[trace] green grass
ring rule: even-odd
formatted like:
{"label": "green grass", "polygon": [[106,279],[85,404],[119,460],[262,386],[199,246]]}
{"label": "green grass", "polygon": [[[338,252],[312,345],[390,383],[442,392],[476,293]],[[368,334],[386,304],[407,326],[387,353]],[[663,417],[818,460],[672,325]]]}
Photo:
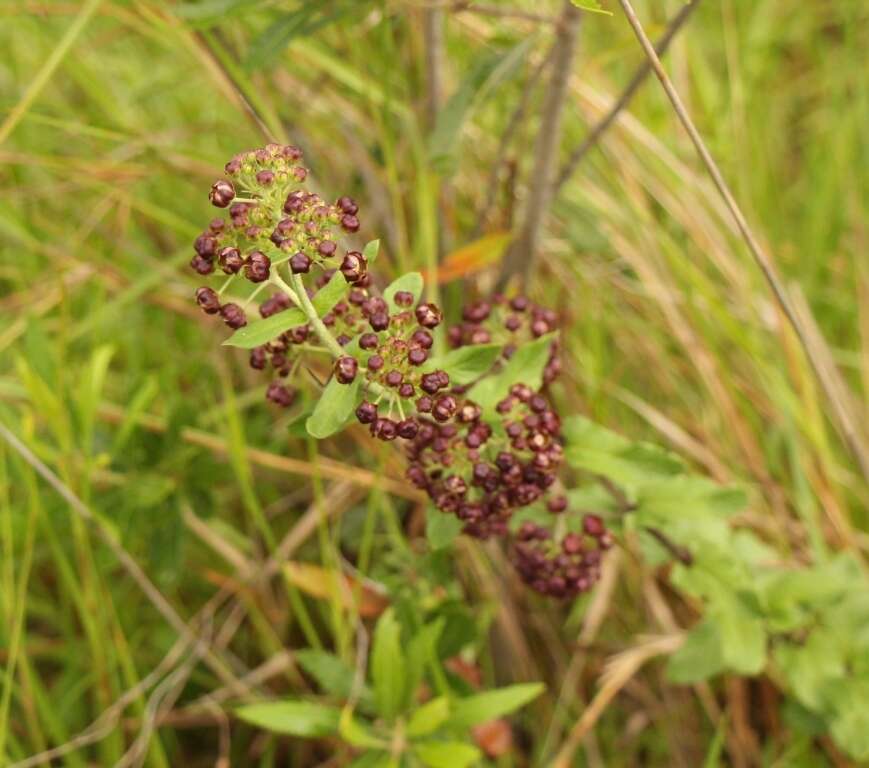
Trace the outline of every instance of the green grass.
{"label": "green grass", "polygon": [[[285,649],[327,646],[353,665],[358,617],[334,588],[321,600],[279,578],[247,580],[242,565],[264,563],[289,536],[291,558],[333,568],[348,557],[372,580],[410,591],[423,523],[423,507],[378,485],[378,476],[401,477],[401,462],[393,452],[374,450],[362,431],[318,445],[286,434],[292,416],[275,415],[262,400],[264,385],[192,305],[191,242],[210,214],[205,192],[231,154],[275,137],[301,144],[318,188],[359,197],[364,239],[383,238],[379,267],[389,275],[421,268],[472,239],[497,143],[533,65],[547,51],[549,32],[522,21],[466,13],[450,15],[445,36],[445,95],[460,91],[484,53],[505,53],[530,36],[529,51],[453,125],[448,157],[433,165],[426,150],[424,45],[418,9],[411,3],[351,3],[348,13],[276,45],[274,22],[296,4],[220,1],[195,6],[169,2],[44,3],[8,0],[0,18],[0,418],[119,539],[185,621],[199,615],[198,633],[214,640],[215,663],[198,662],[186,646],[177,702],[150,684],[94,740],[57,764],[113,766],[133,744],[150,705],[169,718],[146,744],[146,765],[213,765],[223,718],[210,710],[184,717],[185,705],[235,682]],[[738,524],[757,530],[787,563],[801,564],[842,548],[865,558],[869,492],[808,365],[653,78],[552,205],[549,230],[530,293],[565,313],[566,374],[556,392],[566,411],[582,412],[622,433],[666,443],[715,480],[745,483],[752,502]],[[667,55],[667,67],[734,192],[793,292],[804,296],[865,422],[869,392],[869,261],[866,257],[869,98],[864,61],[868,28],[864,3],[725,2],[703,3]],[[13,762],[73,739],[160,664],[178,639],[89,526],[5,442],[0,444],[0,763]],[[578,685],[562,699],[566,718],[550,720],[581,627],[589,627],[586,602],[571,614],[514,590],[498,552],[465,542],[450,565],[480,630],[471,657],[491,684],[540,679],[550,686],[535,715],[554,725],[545,732],[529,719],[517,754],[498,765],[543,764],[597,688],[602,661],[639,643],[640,636],[691,625],[692,611],[633,551],[626,554],[577,672]],[[824,765],[835,749],[826,741],[787,742],[772,681],[735,678],[706,691],[668,685],[652,660],[602,714],[576,765],[697,765],[721,752],[773,765]],[[615,2],[613,16],[586,15],[566,111],[564,158],[641,62],[641,53]],[[280,747],[232,721],[231,765],[315,765],[328,756],[297,742]],[[510,152],[521,194],[530,171],[539,92]],[[304,692],[309,686],[290,662],[253,687],[253,692]],[[487,290],[495,277],[492,268],[438,289],[453,312],[467,290]],[[637,6],[653,38],[681,4],[674,0]],[[511,226],[507,179],[490,230]],[[218,703],[228,705],[252,694],[229,687]],[[553,1],[523,5],[556,13]]]}

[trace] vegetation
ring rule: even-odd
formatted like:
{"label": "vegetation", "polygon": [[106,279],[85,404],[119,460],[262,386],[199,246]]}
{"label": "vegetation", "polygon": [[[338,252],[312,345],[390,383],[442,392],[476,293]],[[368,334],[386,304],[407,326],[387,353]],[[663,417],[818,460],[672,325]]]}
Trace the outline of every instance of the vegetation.
{"label": "vegetation", "polygon": [[[869,389],[869,271],[865,257],[867,92],[862,57],[868,27],[863,3],[637,3],[636,14],[651,39],[668,41],[664,67],[760,244],[752,253],[647,61],[629,22],[629,2],[418,3],[395,0],[230,0],[50,3],[11,0],[0,9],[0,180],[0,308],[0,765],[30,765],[679,766],[846,766],[869,762],[869,618],[866,393]],[[391,384],[370,362],[403,309],[415,340],[403,384],[444,369],[463,390],[419,409],[502,439],[498,403],[532,409],[533,388],[545,392],[539,412],[558,413],[556,491],[515,505],[508,525],[465,527],[422,469],[408,478],[401,443],[418,440],[404,395],[368,396]],[[213,201],[220,209],[247,193],[282,208],[287,190],[303,182],[331,202],[338,247],[280,255],[265,236],[219,256],[202,239]],[[542,327],[506,358],[500,338],[451,339],[447,329],[463,318],[479,331],[489,320],[468,307],[505,307],[520,294],[539,309]],[[225,161],[270,141],[302,147],[310,177],[248,176]],[[337,338],[318,324],[361,281],[388,306],[363,312],[370,341]],[[517,559],[516,544],[543,538],[597,553],[580,575],[538,571],[548,544]],[[285,384],[257,374],[283,351],[261,346],[291,328],[290,316],[311,326]],[[289,301],[258,321],[247,298],[282,276]],[[757,264],[768,252],[785,295],[777,297]],[[322,268],[341,268],[307,301]],[[468,464],[467,485],[486,485]]]}

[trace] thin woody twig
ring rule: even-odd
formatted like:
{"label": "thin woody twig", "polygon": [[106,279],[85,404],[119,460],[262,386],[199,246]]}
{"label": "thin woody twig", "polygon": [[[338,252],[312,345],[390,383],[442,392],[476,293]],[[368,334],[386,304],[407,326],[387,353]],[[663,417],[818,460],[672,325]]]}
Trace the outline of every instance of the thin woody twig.
{"label": "thin woody twig", "polygon": [[837,394],[835,384],[825,373],[823,361],[812,343],[811,337],[798,315],[773,262],[761,247],[734,197],[662,65],[659,57],[644,30],[629,0],[619,0],[624,13],[675,111],[733,219],[754,260],[760,269],[782,312],[795,333],[808,361],[832,408],[834,418],[846,443],[856,458],[864,477],[869,479],[869,450],[851,416],[846,405]]}
{"label": "thin woody twig", "polygon": [[[556,196],[575,171],[588,152],[598,143],[602,136],[612,125],[627,106],[653,69],[651,64],[647,59],[636,71],[624,90],[605,115],[598,121],[587,135],[571,154],[559,174],[555,183],[554,195]],[[678,32],[699,4],[700,0],[689,0],[670,21],[664,33],[655,45],[655,50],[659,56],[663,56]]]}
{"label": "thin woody twig", "polygon": [[506,251],[496,289],[501,291],[515,274],[525,279],[531,272],[553,191],[553,171],[561,136],[562,120],[569,77],[571,69],[581,16],[580,9],[569,0],[565,0],[552,51],[552,72],[534,152],[535,159],[524,222],[520,231]]}
{"label": "thin woody twig", "polygon": [[526,83],[519,101],[514,110],[500,139],[485,187],[487,191],[487,196],[479,216],[475,231],[472,239],[476,239],[481,233],[492,213],[495,203],[499,186],[499,176],[504,165],[508,148],[527,113],[532,95],[543,73],[553,58],[551,49],[546,57],[534,68]]}

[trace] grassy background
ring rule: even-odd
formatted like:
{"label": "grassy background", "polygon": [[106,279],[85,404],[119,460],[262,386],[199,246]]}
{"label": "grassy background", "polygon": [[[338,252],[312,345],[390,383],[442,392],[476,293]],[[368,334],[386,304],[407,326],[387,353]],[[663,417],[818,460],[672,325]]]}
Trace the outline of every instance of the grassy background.
{"label": "grassy background", "polygon": [[[220,650],[221,662],[201,663],[183,648],[189,668],[177,688],[181,704],[216,691],[218,704],[240,696],[236,680],[270,659],[277,667],[260,689],[299,690],[304,684],[281,649],[320,644],[351,656],[356,615],[274,581],[246,582],[244,570],[275,552],[332,569],[348,551],[365,575],[402,574],[420,529],[421,510],[397,484],[377,488],[377,475],[401,477],[398,457],[372,448],[362,430],[319,446],[286,434],[290,416],[270,412],[242,354],[219,347],[223,335],[192,307],[191,242],[210,215],[205,192],[231,154],[275,137],[302,145],[317,186],[361,200],[364,239],[383,238],[382,270],[393,275],[510,228],[526,190],[541,89],[529,91],[529,112],[507,152],[493,214],[480,230],[478,219],[502,133],[552,35],[549,24],[468,12],[446,14],[442,77],[452,108],[467,94],[470,107],[441,118],[432,140],[426,117],[425,49],[420,6],[409,2],[310,4],[209,0],[201,3],[7,0],[0,9],[0,417],[128,549],[183,618],[201,617],[197,630]],[[740,524],[752,527],[794,564],[839,548],[865,553],[869,492],[851,455],[827,417],[824,397],[654,79],[560,191],[529,292],[565,314],[566,375],[557,391],[565,409],[582,412],[624,433],[669,444],[712,478],[747,484],[752,504]],[[709,146],[800,305],[810,310],[865,422],[869,374],[869,261],[866,257],[867,171],[866,5],[859,1],[800,3],[703,2],[668,54],[667,66]],[[114,765],[157,711],[163,726],[144,754],[149,765],[210,765],[227,718],[217,710],[188,716],[148,680],[120,712],[109,708],[159,664],[178,637],[122,571],[101,539],[6,444],[0,444],[0,661],[0,754],[13,761],[73,738],[108,709],[110,716],[96,744],[67,754],[63,765]],[[531,764],[542,764],[593,690],[605,658],[634,647],[640,634],[690,624],[690,616],[671,612],[666,585],[631,555],[601,598],[567,615],[512,588],[497,552],[467,544],[454,565],[479,623],[496,616],[490,642],[479,645],[479,662],[490,681],[514,676],[553,683],[542,711],[551,714],[581,626],[588,648],[548,730],[525,739]],[[579,760],[595,765],[699,765],[726,733],[727,755],[817,765],[840,759],[828,745],[807,742],[790,755],[774,722],[775,694],[769,682],[732,679],[715,692],[672,688],[652,664],[603,713]],[[585,15],[566,108],[563,159],[615,97],[642,58],[623,16]],[[458,257],[468,279],[440,285],[448,308],[469,288],[491,286],[497,252],[488,240]],[[274,746],[248,729],[232,727],[232,764],[270,764]],[[671,0],[636,8],[654,38],[681,3]],[[478,87],[486,61],[503,65],[497,81]],[[300,745],[290,765],[316,764],[316,755]],[[536,13],[556,14],[557,2],[524,3]]]}

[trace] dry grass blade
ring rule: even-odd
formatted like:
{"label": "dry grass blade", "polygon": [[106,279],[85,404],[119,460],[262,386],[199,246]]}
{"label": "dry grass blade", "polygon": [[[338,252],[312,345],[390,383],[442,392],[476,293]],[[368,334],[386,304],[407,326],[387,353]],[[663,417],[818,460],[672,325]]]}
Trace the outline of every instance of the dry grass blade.
{"label": "dry grass blade", "polygon": [[658,656],[673,654],[683,643],[683,635],[676,634],[649,639],[637,646],[615,656],[608,661],[601,682],[601,688],[572,729],[553,762],[553,768],[570,768],[575,753],[585,736],[594,726],[611,701],[645,663]]}
{"label": "dry grass blade", "polygon": [[[819,357],[819,345],[813,344],[809,333],[797,313],[774,264],[761,247],[721,173],[689,115],[678,93],[669,78],[651,42],[645,32],[629,0],[618,0],[636,36],[645,52],[677,115],[732,216],[741,235],[767,282],[781,309],[797,336],[809,362],[823,389],[833,411],[834,416],[847,444],[857,460],[865,479],[869,480],[869,451],[839,394],[825,372],[823,362]],[[827,348],[824,341],[820,347]]]}

